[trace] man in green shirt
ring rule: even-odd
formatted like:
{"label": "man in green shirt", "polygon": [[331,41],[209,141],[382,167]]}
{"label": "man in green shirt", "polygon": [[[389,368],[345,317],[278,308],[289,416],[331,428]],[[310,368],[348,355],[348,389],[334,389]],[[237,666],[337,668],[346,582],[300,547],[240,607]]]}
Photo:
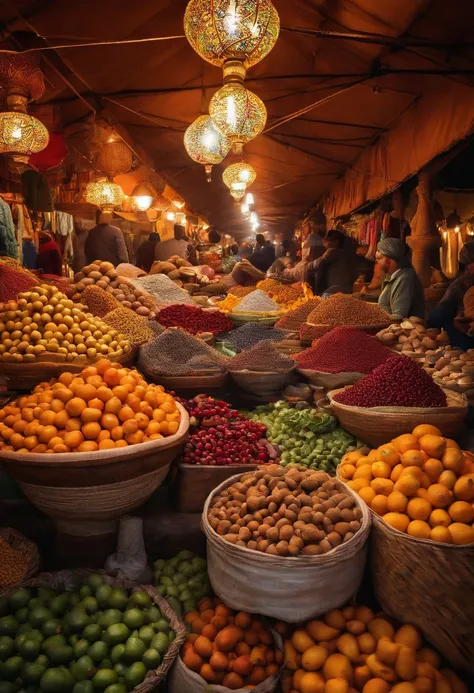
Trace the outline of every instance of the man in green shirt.
{"label": "man in green shirt", "polygon": [[394,320],[399,320],[412,316],[425,318],[425,302],[423,285],[411,263],[406,246],[401,239],[387,238],[379,242],[377,247],[376,260],[388,277],[383,284],[378,303],[381,308],[391,315]]}

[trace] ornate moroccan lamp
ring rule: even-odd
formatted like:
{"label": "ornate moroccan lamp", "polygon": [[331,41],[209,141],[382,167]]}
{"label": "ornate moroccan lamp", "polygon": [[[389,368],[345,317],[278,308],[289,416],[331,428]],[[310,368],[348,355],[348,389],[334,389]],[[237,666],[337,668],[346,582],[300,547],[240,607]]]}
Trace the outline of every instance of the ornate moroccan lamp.
{"label": "ornate moroccan lamp", "polygon": [[209,115],[202,115],[197,118],[187,129],[184,136],[184,142],[187,153],[194,161],[205,166],[208,181],[210,181],[212,169],[212,166],[221,163],[231,149],[231,142],[216,129],[212,120]]}

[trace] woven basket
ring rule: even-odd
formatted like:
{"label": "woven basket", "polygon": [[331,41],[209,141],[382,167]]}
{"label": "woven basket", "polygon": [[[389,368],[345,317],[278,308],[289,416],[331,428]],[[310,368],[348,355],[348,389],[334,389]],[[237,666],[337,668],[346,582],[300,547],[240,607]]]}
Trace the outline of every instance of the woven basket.
{"label": "woven basket", "polygon": [[474,544],[463,546],[454,546],[412,537],[390,527],[378,516],[372,513],[373,521],[371,560],[373,584],[376,598],[385,612],[397,620],[417,626],[436,649],[440,651],[452,666],[474,673],[474,603],[472,596],[474,589]]}
{"label": "woven basket", "polygon": [[432,408],[402,407],[381,407],[365,408],[345,405],[337,402],[334,397],[344,389],[339,389],[328,392],[328,396],[332,410],[343,428],[372,446],[377,447],[404,433],[411,432],[415,426],[422,424],[430,424],[439,428],[444,436],[454,437],[461,429],[468,410],[467,400],[463,395],[447,390],[443,390],[446,394],[448,406]]}
{"label": "woven basket", "polygon": [[153,382],[161,385],[166,389],[170,391],[179,392],[198,391],[206,393],[220,389],[225,385],[227,378],[227,372],[212,372],[212,374],[206,375],[164,376],[166,375],[153,375],[149,373],[144,373],[149,380]]}
{"label": "woven basket", "polygon": [[281,391],[292,381],[294,368],[283,371],[263,372],[243,370],[237,371],[229,371],[232,380],[238,384],[245,391],[261,397],[270,396]]}
{"label": "woven basket", "polygon": [[[148,693],[164,680],[171,666],[179,654],[179,651],[187,636],[186,628],[180,621],[167,601],[157,593],[153,587],[148,585],[137,585],[131,582],[116,579],[107,575],[101,571],[95,571],[102,574],[105,582],[113,587],[136,590],[141,590],[146,592],[168,621],[176,636],[165,654],[159,667],[149,672],[143,682],[136,687],[132,689],[131,693]],[[42,587],[49,588],[59,591],[63,591],[79,583],[83,578],[92,573],[92,571],[82,570],[77,571],[66,570],[56,573],[42,573],[36,578],[27,581],[21,586],[30,587]],[[14,590],[4,590],[2,596],[8,596]]]}
{"label": "woven basket", "polygon": [[319,387],[323,387],[326,390],[331,390],[335,388],[339,388],[354,384],[359,380],[365,376],[365,374],[354,372],[328,373],[314,370],[297,368],[297,372],[301,374],[309,380],[311,384]]}
{"label": "woven basket", "polygon": [[245,313],[238,314],[234,312],[229,314],[229,316],[236,325],[239,326],[250,322],[254,322],[263,325],[273,326],[281,317],[280,313],[277,313],[274,315],[269,314]]}
{"label": "woven basket", "polygon": [[[30,580],[40,571],[40,556],[37,546],[32,542],[26,539],[21,533],[14,529],[10,528],[0,528],[0,538],[10,545],[12,549],[22,554],[27,560],[27,570],[22,580]],[[0,586],[0,595],[2,589],[9,589],[5,586]]]}
{"label": "woven basket", "polygon": [[211,491],[224,481],[237,473],[244,473],[248,471],[252,471],[257,468],[258,464],[238,465],[227,465],[223,466],[213,465],[200,465],[180,463],[178,467],[177,488],[178,501],[177,508],[178,512],[187,513],[195,513],[202,512],[205,502]]}

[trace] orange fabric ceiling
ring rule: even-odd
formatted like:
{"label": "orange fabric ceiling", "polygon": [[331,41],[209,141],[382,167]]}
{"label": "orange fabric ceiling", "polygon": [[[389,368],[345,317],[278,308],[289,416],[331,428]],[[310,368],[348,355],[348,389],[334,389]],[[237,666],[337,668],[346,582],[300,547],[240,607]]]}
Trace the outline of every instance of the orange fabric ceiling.
{"label": "orange fabric ceiling", "polygon": [[[287,231],[315,202],[327,195],[326,208],[331,215],[342,214],[391,189],[437,154],[471,131],[474,95],[473,47],[460,44],[469,41],[474,23],[474,3],[461,0],[301,0],[274,0],[283,26],[279,41],[269,57],[249,71],[246,85],[267,103],[269,129],[281,118],[324,99],[325,103],[253,140],[245,149],[247,158],[257,171],[257,180],[252,188],[263,229]],[[0,6],[3,34],[15,48],[50,45],[174,36],[173,40],[93,47],[72,48],[43,52],[42,63],[49,85],[42,101],[57,104],[63,125],[85,116],[93,108],[112,123],[123,126],[137,146],[145,150],[153,166],[196,209],[224,231],[245,236],[249,234],[248,226],[221,180],[223,164],[215,168],[212,183],[207,185],[203,169],[188,158],[183,145],[183,131],[207,106],[212,95],[222,83],[221,71],[198,58],[182,35],[186,0],[143,0],[134,4],[107,0],[82,0],[79,4],[59,0],[12,0]],[[395,46],[315,36],[294,29],[350,33],[361,32],[401,38],[401,43]],[[459,45],[442,50],[424,45],[402,45],[408,37]],[[443,75],[428,74],[439,70],[451,72]]]}

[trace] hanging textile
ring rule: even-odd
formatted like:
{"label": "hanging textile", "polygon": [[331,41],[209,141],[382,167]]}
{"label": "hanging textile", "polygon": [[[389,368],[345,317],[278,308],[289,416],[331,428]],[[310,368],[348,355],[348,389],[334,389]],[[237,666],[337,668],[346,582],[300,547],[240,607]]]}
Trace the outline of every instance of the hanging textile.
{"label": "hanging textile", "polygon": [[63,236],[67,236],[73,232],[74,228],[74,222],[73,217],[71,214],[64,212],[56,211],[54,214],[56,226],[55,231],[59,234]]}
{"label": "hanging textile", "polygon": [[24,172],[21,177],[23,190],[23,195],[28,208],[35,211],[52,212],[54,208],[52,200],[50,187],[46,177],[37,171],[30,169]]}
{"label": "hanging textile", "polygon": [[16,238],[16,231],[9,205],[0,197],[0,255],[6,255],[17,260],[18,254],[18,248]]}

